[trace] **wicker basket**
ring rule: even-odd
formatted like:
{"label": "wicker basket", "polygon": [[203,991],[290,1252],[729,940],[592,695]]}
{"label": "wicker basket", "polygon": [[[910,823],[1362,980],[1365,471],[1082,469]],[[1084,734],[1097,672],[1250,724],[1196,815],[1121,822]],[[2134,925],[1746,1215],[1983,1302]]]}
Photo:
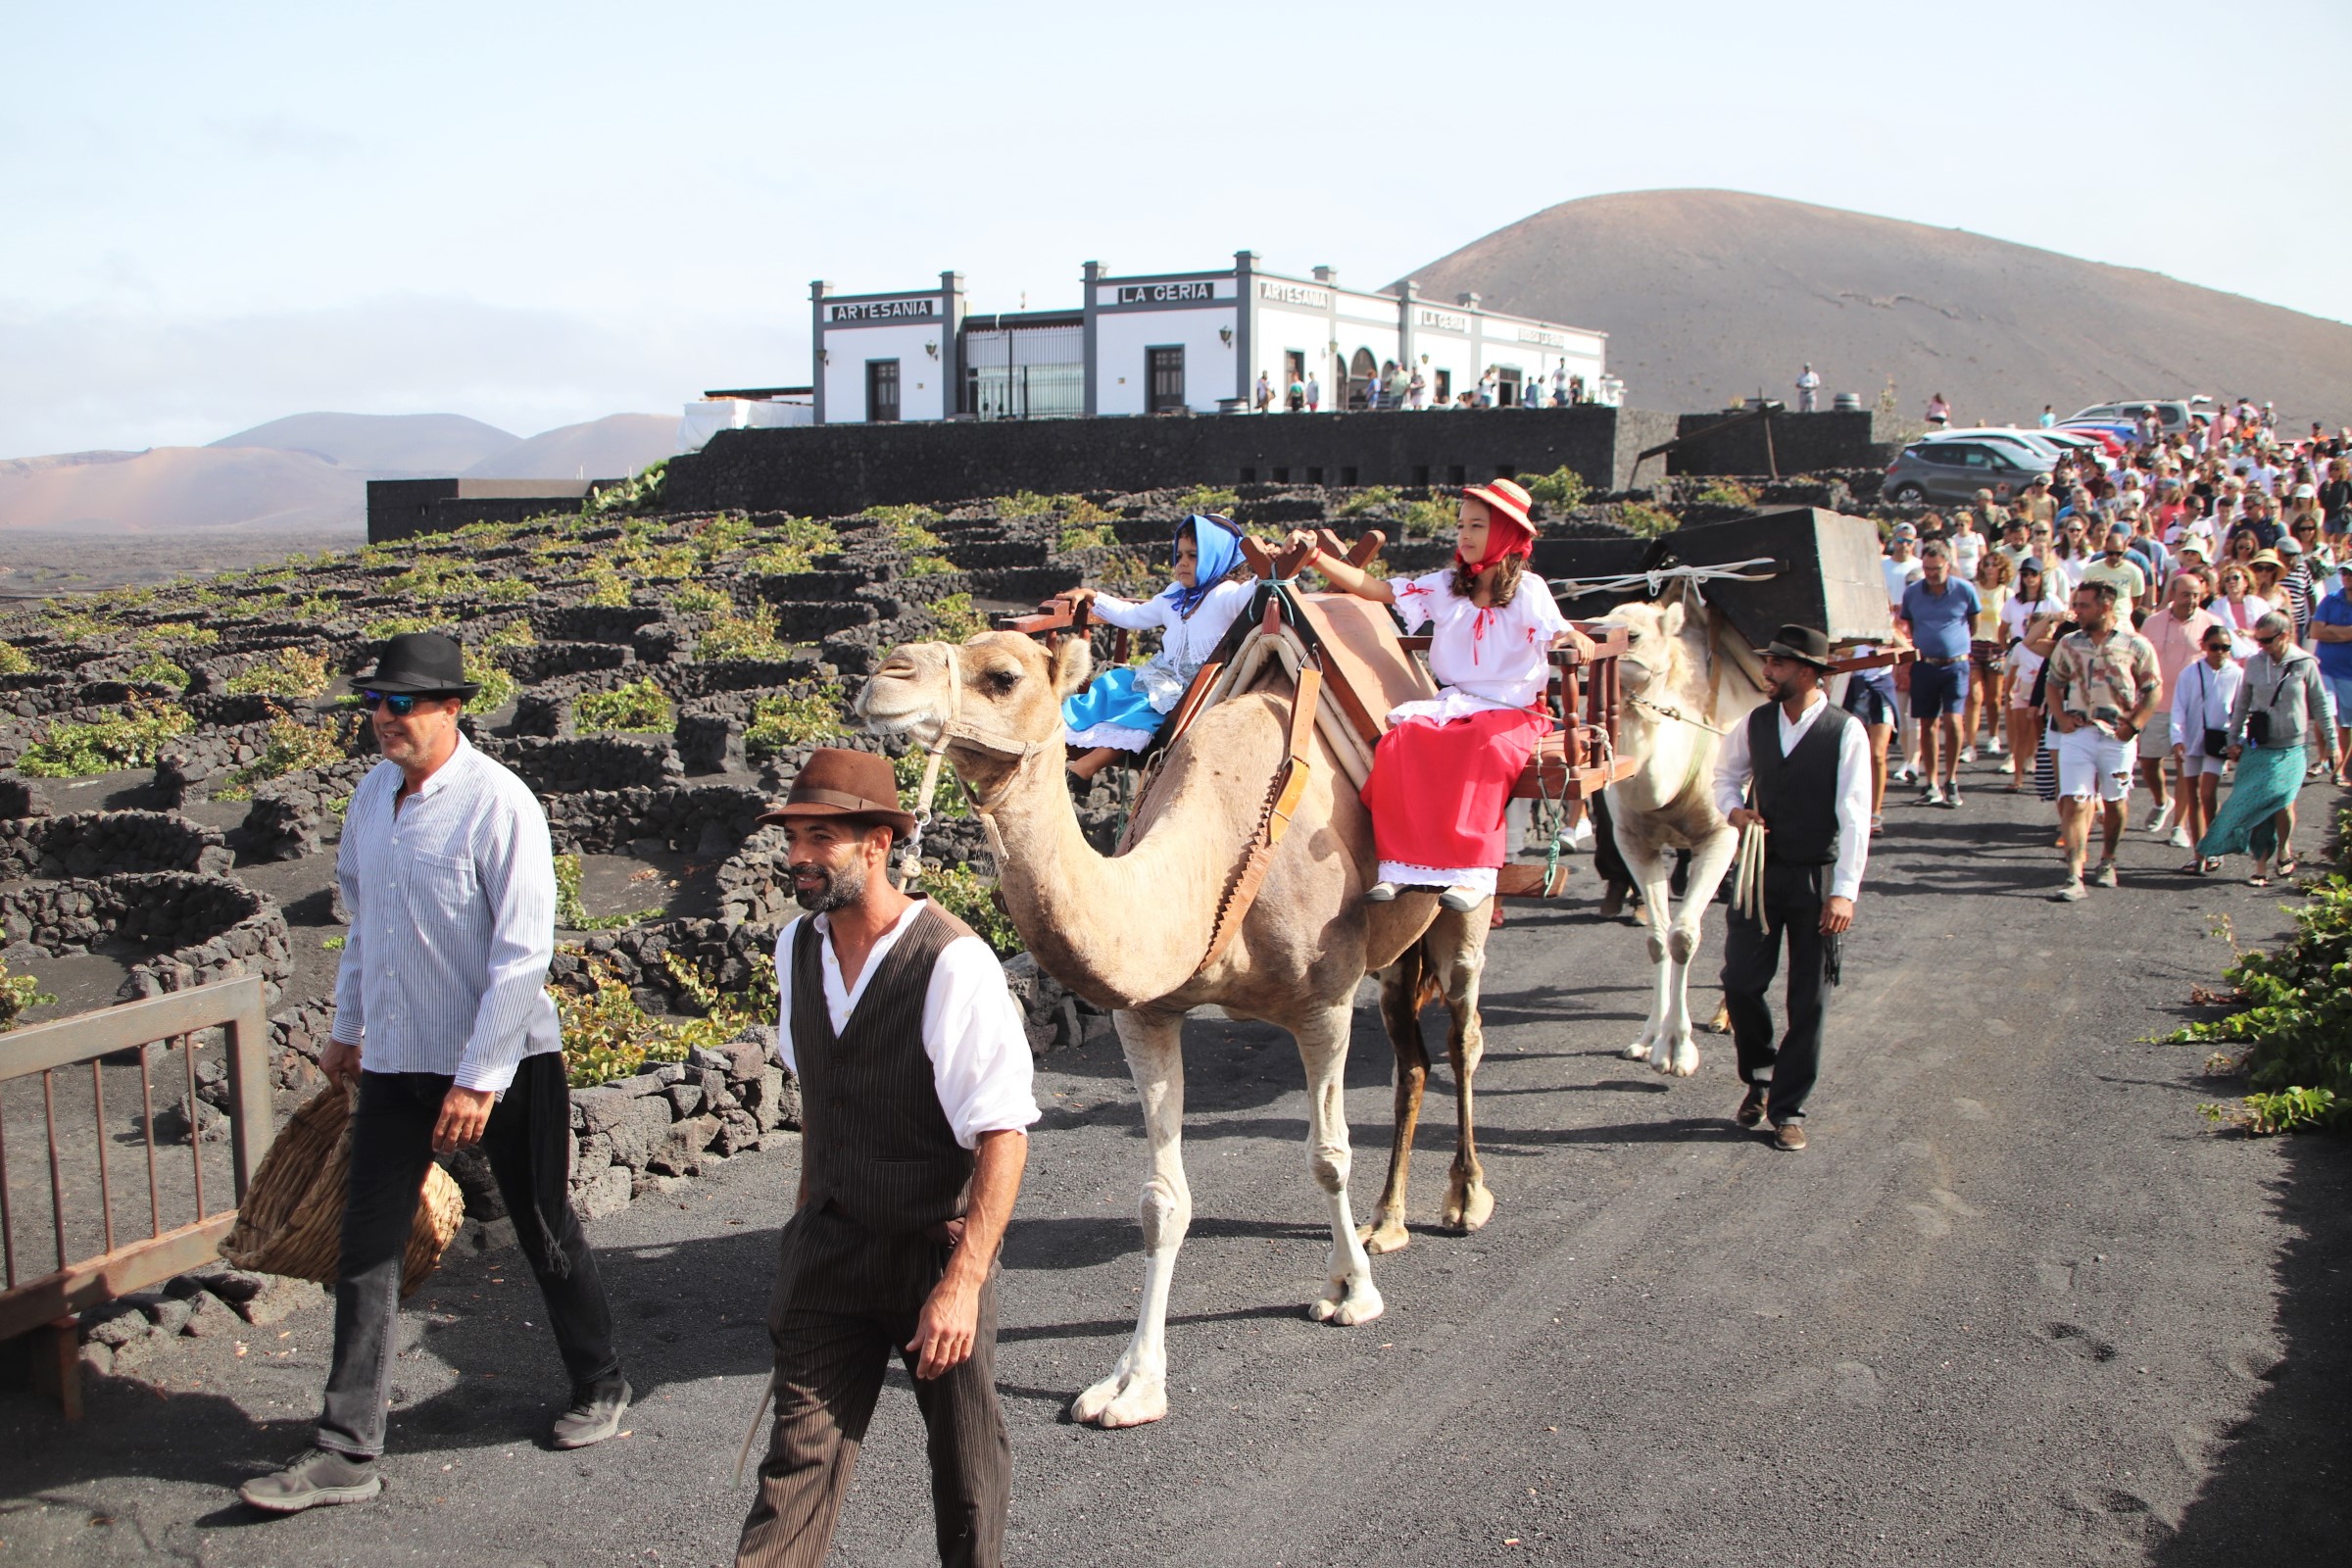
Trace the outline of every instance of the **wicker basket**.
{"label": "wicker basket", "polygon": [[[221,1254],[235,1267],[329,1284],[336,1282],[350,1158],[349,1095],[331,1083],[297,1110],[268,1151],[252,1182],[234,1227],[220,1245]],[[464,1219],[464,1195],[448,1172],[436,1163],[428,1165],[403,1263],[400,1295],[409,1297],[429,1277]]]}

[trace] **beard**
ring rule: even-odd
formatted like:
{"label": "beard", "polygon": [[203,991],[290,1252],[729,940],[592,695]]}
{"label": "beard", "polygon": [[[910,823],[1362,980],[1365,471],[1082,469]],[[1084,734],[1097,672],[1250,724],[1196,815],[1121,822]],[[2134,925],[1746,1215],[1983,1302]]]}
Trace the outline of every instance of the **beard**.
{"label": "beard", "polygon": [[1796,696],[1800,689],[1797,679],[1793,677],[1783,677],[1768,681],[1768,696],[1770,701],[1777,704],[1785,704]]}
{"label": "beard", "polygon": [[[808,861],[788,868],[795,882],[794,897],[804,910],[812,913],[829,912],[860,901],[866,889],[866,874],[862,864],[853,863],[835,871]],[[804,889],[798,885],[802,877],[816,878],[820,884],[815,888]]]}

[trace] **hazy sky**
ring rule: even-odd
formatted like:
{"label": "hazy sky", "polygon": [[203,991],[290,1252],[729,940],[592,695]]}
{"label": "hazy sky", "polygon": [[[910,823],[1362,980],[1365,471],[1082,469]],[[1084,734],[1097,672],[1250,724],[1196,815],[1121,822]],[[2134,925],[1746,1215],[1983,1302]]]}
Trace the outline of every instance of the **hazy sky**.
{"label": "hazy sky", "polygon": [[806,381],[808,280],[889,289],[963,270],[977,310],[1076,306],[1083,260],[1134,270],[1219,266],[1248,246],[1278,270],[1334,264],[1350,282],[1381,283],[1549,204],[1604,191],[1721,185],[1943,225],[2169,274],[2339,319],[2352,318],[2352,219],[2341,187],[2318,176],[2348,143],[2342,99],[2316,66],[2352,50],[2352,5],[2272,3],[2249,37],[2215,4],[2054,7],[1431,5],[760,5],[411,4],[8,7],[9,91],[0,97],[0,456],[198,442],[303,410],[466,413],[521,434],[620,410],[667,412],[702,387]]}

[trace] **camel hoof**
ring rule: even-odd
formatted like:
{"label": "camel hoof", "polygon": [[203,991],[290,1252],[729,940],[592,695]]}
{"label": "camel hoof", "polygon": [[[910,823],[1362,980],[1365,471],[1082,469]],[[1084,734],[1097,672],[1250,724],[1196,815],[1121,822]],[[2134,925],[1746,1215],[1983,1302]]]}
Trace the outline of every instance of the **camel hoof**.
{"label": "camel hoof", "polygon": [[1322,1296],[1307,1305],[1307,1314],[1311,1320],[1346,1327],[1366,1323],[1380,1316],[1385,1309],[1385,1303],[1378,1291],[1367,1278],[1351,1290],[1346,1280],[1332,1280]]}
{"label": "camel hoof", "polygon": [[1107,1430],[1142,1425],[1162,1419],[1166,1413],[1165,1379],[1131,1373],[1110,1377],[1081,1393],[1070,1406],[1071,1420]]}
{"label": "camel hoof", "polygon": [[1392,1217],[1383,1219],[1377,1226],[1367,1225],[1357,1227],[1358,1238],[1368,1253],[1377,1254],[1398,1250],[1407,1246],[1411,1238],[1401,1218]]}
{"label": "camel hoof", "polygon": [[1652,1049],[1650,1043],[1643,1041],[1638,1041],[1625,1048],[1622,1054],[1625,1059],[1640,1061],[1648,1059]]}
{"label": "camel hoof", "polygon": [[1494,1200],[1491,1192],[1481,1183],[1469,1187],[1458,1201],[1449,1199],[1444,1219],[1448,1228],[1465,1233],[1475,1232],[1486,1224],[1494,1212]]}
{"label": "camel hoof", "polygon": [[1671,1049],[1660,1046],[1654,1057],[1655,1069],[1664,1076],[1689,1077],[1694,1073],[1698,1064],[1698,1054],[1694,1043],[1686,1038]]}

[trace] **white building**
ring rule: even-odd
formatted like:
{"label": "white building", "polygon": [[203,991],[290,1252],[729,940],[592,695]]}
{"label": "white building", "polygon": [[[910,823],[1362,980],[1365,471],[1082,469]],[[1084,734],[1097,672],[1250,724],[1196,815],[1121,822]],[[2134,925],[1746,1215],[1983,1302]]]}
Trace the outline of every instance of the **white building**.
{"label": "white building", "polygon": [[843,296],[822,280],[812,285],[814,421],[821,424],[906,420],[1209,413],[1257,407],[1260,377],[1281,411],[1292,383],[1314,382],[1324,412],[1389,407],[1392,370],[1421,377],[1418,408],[1454,403],[1492,369],[1495,405],[1518,406],[1532,389],[1549,404],[1556,372],[1564,371],[1581,401],[1617,401],[1617,384],[1605,369],[1606,333],[1485,311],[1474,294],[1445,306],[1424,300],[1409,280],[1399,295],[1344,289],[1328,267],[1303,279],[1263,270],[1255,253],[1243,251],[1229,270],[1115,276],[1095,261],[1085,264],[1080,309],[989,316],[967,315],[960,273],[942,272],[937,288]]}

